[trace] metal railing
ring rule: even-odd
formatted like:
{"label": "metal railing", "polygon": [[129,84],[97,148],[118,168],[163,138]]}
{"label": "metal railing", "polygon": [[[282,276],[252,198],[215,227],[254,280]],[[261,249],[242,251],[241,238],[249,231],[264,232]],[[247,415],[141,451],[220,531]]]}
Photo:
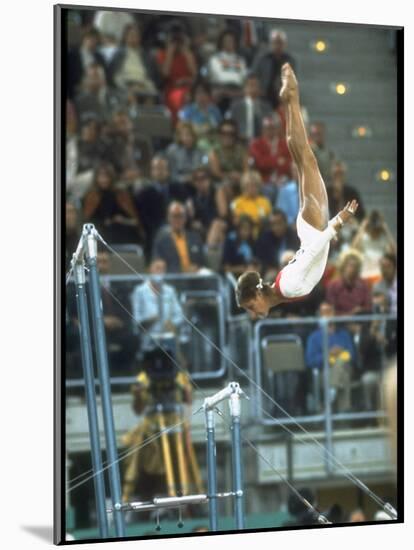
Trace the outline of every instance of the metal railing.
{"label": "metal railing", "polygon": [[[208,299],[214,301],[216,308],[216,316],[215,320],[218,328],[217,341],[213,340],[221,350],[226,348],[226,312],[228,308],[224,288],[224,283],[221,277],[214,273],[206,274],[163,274],[163,280],[175,288],[181,303],[184,307],[190,298],[199,298],[202,302]],[[115,275],[101,274],[100,279],[103,285],[109,284],[131,286],[131,290],[136,286],[152,278],[147,274]],[[216,363],[218,368],[211,370],[205,370],[201,372],[191,372],[192,377],[196,380],[213,380],[222,378],[226,372],[227,367],[225,358],[221,355]],[[112,387],[117,388],[132,384],[136,381],[135,376],[111,376],[110,381]],[[184,330],[179,331],[178,337],[181,344],[190,346],[190,355],[192,344],[188,334],[193,332],[190,326],[183,323]],[[84,386],[84,378],[74,378],[66,380],[66,388],[80,388]],[[129,299],[122,306],[132,314],[132,305]],[[139,334],[140,330],[131,317],[130,322],[135,333]],[[204,331],[207,327],[203,325],[200,329]],[[70,284],[74,281],[72,276]],[[96,379],[95,384],[99,384]]]}
{"label": "metal railing", "polygon": [[[333,454],[333,424],[337,421],[353,421],[383,418],[385,414],[383,410],[339,412],[334,413],[332,409],[330,374],[331,367],[329,361],[329,325],[345,324],[350,323],[357,324],[376,321],[396,321],[396,317],[389,315],[361,315],[357,316],[346,316],[325,318],[317,317],[298,319],[268,319],[257,322],[254,329],[254,369],[255,375],[254,380],[257,385],[250,388],[251,395],[255,395],[254,404],[254,414],[261,424],[267,426],[304,424],[323,423],[325,435],[326,467],[328,473],[332,472],[331,458]],[[285,408],[277,418],[271,418],[275,415],[266,414],[266,408],[264,404],[265,397],[259,388],[263,388],[264,381],[263,377],[264,369],[262,352],[263,348],[263,328],[270,329],[284,327],[290,327],[292,332],[281,336],[281,338],[291,335],[300,325],[317,326],[322,332],[323,363],[320,372],[322,377],[323,405],[319,414],[308,414],[301,416],[291,415]]]}

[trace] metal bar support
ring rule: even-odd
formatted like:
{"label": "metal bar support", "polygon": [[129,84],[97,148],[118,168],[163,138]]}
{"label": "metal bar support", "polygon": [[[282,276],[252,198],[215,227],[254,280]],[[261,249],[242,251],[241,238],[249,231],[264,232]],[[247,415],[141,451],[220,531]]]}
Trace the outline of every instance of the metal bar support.
{"label": "metal bar support", "polygon": [[106,497],[99,432],[95,387],[94,381],[93,364],[89,323],[88,307],[85,288],[85,273],[83,257],[80,261],[72,263],[76,289],[76,298],[79,322],[80,344],[82,364],[85,383],[85,391],[88,421],[92,464],[98,526],[101,538],[108,538],[108,525],[105,502]]}
{"label": "metal bar support", "polygon": [[215,425],[214,412],[212,409],[205,409],[206,428],[207,440],[207,460],[208,480],[209,514],[209,527],[211,531],[217,531],[218,527],[217,498],[217,484],[216,461]]}
{"label": "metal bar support", "polygon": [[112,502],[114,509],[114,516],[115,530],[117,537],[125,537],[125,526],[122,509],[122,502],[120,476],[111,394],[106,339],[103,316],[100,285],[97,263],[97,241],[96,230],[91,223],[84,226],[87,263],[89,270],[89,283],[91,302],[96,354],[98,369],[106,443],[106,447],[109,464],[108,472],[109,476]]}
{"label": "metal bar support", "polygon": [[236,529],[240,530],[245,528],[244,507],[243,481],[242,464],[242,459],[241,452],[242,448],[241,441],[241,435],[240,418],[241,414],[240,397],[240,393],[236,391],[230,395],[230,410],[232,421],[231,429],[232,439],[233,474],[234,509]]}

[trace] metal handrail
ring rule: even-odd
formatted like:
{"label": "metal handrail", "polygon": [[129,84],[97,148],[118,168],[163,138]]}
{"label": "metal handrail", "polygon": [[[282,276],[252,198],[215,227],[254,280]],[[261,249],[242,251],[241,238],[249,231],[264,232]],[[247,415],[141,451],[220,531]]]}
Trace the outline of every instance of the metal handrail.
{"label": "metal handrail", "polygon": [[329,324],[332,323],[348,322],[375,321],[397,320],[397,316],[389,314],[362,314],[364,315],[348,316],[316,317],[309,317],[301,318],[300,320],[288,318],[284,319],[267,319],[261,320],[256,323],[256,328],[259,324],[260,326],[271,325],[294,325],[311,324],[320,323],[322,319]]}
{"label": "metal handrail", "polygon": [[[220,348],[226,347],[225,336],[224,300],[221,293],[210,290],[190,290],[186,291],[182,291],[181,294],[180,300],[183,305],[186,303],[186,299],[189,297],[213,298],[218,304],[219,340],[219,344]],[[220,369],[213,371],[210,373],[192,373],[192,377],[195,379],[210,379],[223,377],[226,371],[226,360],[224,356],[220,354]]]}
{"label": "metal handrail", "polygon": [[[286,425],[298,423],[303,424],[320,421],[325,423],[325,446],[326,450],[325,463],[327,474],[332,473],[333,437],[333,420],[353,420],[385,417],[385,412],[379,411],[339,413],[333,414],[331,408],[331,404],[329,396],[329,371],[328,326],[333,323],[353,323],[373,321],[396,321],[396,315],[367,314],[355,316],[315,317],[300,319],[269,319],[258,321],[254,328],[254,346],[255,371],[257,387],[251,389],[252,393],[256,389],[256,415],[264,426],[272,426],[279,424]],[[280,326],[298,326],[316,324],[323,332],[323,366],[322,370],[324,377],[323,381],[325,400],[324,412],[318,415],[295,417],[285,417],[272,420],[262,417],[263,405],[262,394],[259,389],[262,385],[262,370],[261,345],[262,339],[259,333],[263,327]]]}

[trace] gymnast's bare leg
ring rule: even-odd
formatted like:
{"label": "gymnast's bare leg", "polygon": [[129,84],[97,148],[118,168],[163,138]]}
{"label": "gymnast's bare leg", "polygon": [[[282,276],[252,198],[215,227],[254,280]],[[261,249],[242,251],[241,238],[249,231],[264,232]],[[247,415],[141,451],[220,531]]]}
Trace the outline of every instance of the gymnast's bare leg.
{"label": "gymnast's bare leg", "polygon": [[280,92],[280,97],[286,103],[287,117],[287,142],[290,152],[298,170],[299,181],[300,208],[303,219],[318,230],[323,230],[327,225],[329,215],[327,194],[325,184],[321,176],[316,159],[309,143],[301,112],[298,83],[293,70],[287,62],[282,68],[282,88]]}

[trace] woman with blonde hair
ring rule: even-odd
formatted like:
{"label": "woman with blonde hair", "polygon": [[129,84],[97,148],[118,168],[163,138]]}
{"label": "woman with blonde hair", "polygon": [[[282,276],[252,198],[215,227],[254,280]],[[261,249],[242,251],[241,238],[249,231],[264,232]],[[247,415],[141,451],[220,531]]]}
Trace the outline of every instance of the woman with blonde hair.
{"label": "woman with blonde hair", "polygon": [[370,287],[361,277],[361,270],[363,258],[360,252],[354,249],[347,249],[340,257],[338,264],[339,277],[328,284],[327,289],[327,299],[335,308],[338,315],[355,315],[363,312],[368,313],[372,310],[372,299]]}
{"label": "woman with blonde hair", "polygon": [[257,171],[251,170],[244,172],[241,178],[241,186],[242,194],[232,202],[231,207],[236,225],[241,216],[246,216],[252,221],[254,236],[256,237],[265,220],[270,216],[272,209],[270,201],[262,194],[262,180],[260,175]]}

